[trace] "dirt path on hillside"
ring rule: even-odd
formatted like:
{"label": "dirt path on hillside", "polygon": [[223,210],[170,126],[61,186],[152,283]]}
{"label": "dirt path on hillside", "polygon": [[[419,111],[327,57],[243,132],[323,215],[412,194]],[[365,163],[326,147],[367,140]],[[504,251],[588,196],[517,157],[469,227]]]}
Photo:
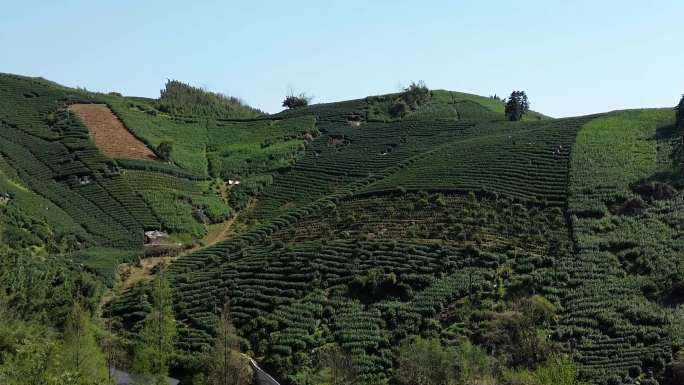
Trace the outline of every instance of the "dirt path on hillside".
{"label": "dirt path on hillside", "polygon": [[234,225],[240,214],[250,211],[256,204],[256,200],[252,197],[245,208],[225,222],[207,226],[207,234],[201,239],[199,243],[182,254],[184,255],[196,251],[202,248],[208,247],[224,240],[234,232]]}
{"label": "dirt path on hillside", "polygon": [[88,129],[95,144],[102,153],[110,158],[121,159],[155,160],[156,156],[145,144],[129,132],[123,124],[107,105],[101,104],[74,104],[69,107],[69,110],[77,115]]}
{"label": "dirt path on hillside", "polygon": [[152,280],[156,272],[164,268],[177,259],[177,257],[166,256],[154,257],[142,258],[138,261],[120,264],[117,273],[120,280],[115,286],[107,290],[100,300],[100,309],[102,309],[116,297],[121,295],[130,289],[134,285],[139,282]]}
{"label": "dirt path on hillside", "polygon": [[252,198],[248,203],[246,208],[224,222],[208,226],[206,235],[199,243],[176,257],[166,256],[142,258],[138,261],[121,264],[118,269],[120,281],[115,287],[111,289],[102,297],[101,304],[101,309],[114,298],[128,291],[132,286],[138,282],[152,280],[157,272],[163,269],[181,256],[186,255],[198,250],[215,244],[224,240],[230,236],[234,230],[234,225],[238,218],[239,214],[249,211],[256,205],[256,199]]}

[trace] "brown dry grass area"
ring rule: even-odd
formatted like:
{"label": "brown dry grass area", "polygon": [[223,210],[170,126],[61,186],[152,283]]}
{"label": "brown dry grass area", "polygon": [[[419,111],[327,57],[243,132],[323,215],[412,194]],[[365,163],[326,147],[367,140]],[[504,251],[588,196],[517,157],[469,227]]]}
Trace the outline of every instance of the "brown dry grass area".
{"label": "brown dry grass area", "polygon": [[176,259],[176,257],[162,256],[164,257],[152,257],[140,259],[140,262],[134,262],[121,265],[119,271],[121,282],[121,292],[125,291],[131,287],[137,282],[147,280],[152,280],[156,272],[163,269]]}
{"label": "brown dry grass area", "polygon": [[107,105],[101,104],[73,104],[68,109],[78,115],[88,129],[95,144],[102,153],[111,158],[126,159],[155,160],[156,156],[145,144],[130,133],[114,113],[110,109]]}
{"label": "brown dry grass area", "polygon": [[163,269],[178,258],[177,257],[165,256],[157,257],[142,258],[138,261],[121,264],[118,271],[120,281],[116,285],[115,287],[108,290],[102,297],[100,303],[100,309],[102,309],[116,297],[124,293],[136,283],[142,281],[151,281],[157,272]]}

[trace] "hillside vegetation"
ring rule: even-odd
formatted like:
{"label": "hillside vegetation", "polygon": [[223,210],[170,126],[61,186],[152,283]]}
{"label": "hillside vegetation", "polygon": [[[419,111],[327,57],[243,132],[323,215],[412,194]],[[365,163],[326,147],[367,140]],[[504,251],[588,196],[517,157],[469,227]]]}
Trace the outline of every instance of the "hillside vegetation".
{"label": "hillside vegetation", "polygon": [[[333,103],[298,106],[268,116],[236,100],[170,80],[157,100],[70,89],[41,79],[2,74],[0,80],[0,320],[0,340],[0,380],[18,377],[27,351],[50,358],[50,364],[34,373],[51,379],[64,371],[97,381],[112,351],[118,368],[164,376],[170,372],[188,384],[216,383],[228,362],[241,379],[250,372],[240,351],[256,359],[284,384],[622,384],[677,384],[684,380],[684,176],[681,167],[682,141],[672,108],[620,111],[575,118],[553,119],[532,111],[511,122],[503,100],[450,91],[429,90],[420,82],[399,93]],[[163,142],[168,154],[148,159],[108,158],[94,145],[87,126],[67,107],[72,104],[104,103],[139,142],[158,155]],[[107,353],[86,369],[73,366],[64,352],[73,349],[74,318],[89,323],[93,338],[77,346]],[[169,233],[161,242],[143,238],[151,229]],[[130,273],[139,270],[155,274],[131,280]],[[169,263],[151,266],[151,255]]]}

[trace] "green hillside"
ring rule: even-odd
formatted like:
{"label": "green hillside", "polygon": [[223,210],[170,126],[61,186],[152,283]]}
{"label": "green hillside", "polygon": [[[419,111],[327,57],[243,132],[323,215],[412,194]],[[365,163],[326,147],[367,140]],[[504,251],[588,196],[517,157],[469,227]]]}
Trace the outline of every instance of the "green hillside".
{"label": "green hillside", "polygon": [[[407,361],[466,376],[448,384],[541,384],[542,373],[569,373],[575,382],[606,385],[653,381],[676,385],[673,368],[684,364],[684,176],[681,166],[681,143],[672,108],[620,111],[574,118],[554,119],[530,110],[521,121],[508,121],[501,99],[433,89],[414,103],[402,93],[297,108],[267,115],[234,99],[171,81],[156,100],[66,88],[42,79],[0,74],[0,252],[7,256],[0,264],[0,277],[14,277],[12,282],[0,281],[0,302],[19,309],[19,318],[59,334],[65,318],[36,315],[41,307],[64,309],[68,296],[84,296],[119,339],[125,359],[133,371],[141,359],[134,351],[154,310],[155,282],[169,282],[177,335],[170,369],[185,382],[210,369],[208,355],[220,330],[216,320],[227,303],[242,351],[257,360],[285,385],[323,384],[331,373],[329,351],[336,352],[358,384],[401,384]],[[111,159],[98,150],[86,124],[66,107],[76,103],[105,104],[134,136],[159,155],[160,143],[172,143],[169,160]],[[48,298],[21,275],[28,270],[63,283],[62,297]],[[151,229],[170,234],[160,250],[143,237]],[[10,358],[18,340],[0,347]],[[420,344],[433,344],[429,354],[419,353]],[[448,358],[438,364],[434,360],[439,353]]]}

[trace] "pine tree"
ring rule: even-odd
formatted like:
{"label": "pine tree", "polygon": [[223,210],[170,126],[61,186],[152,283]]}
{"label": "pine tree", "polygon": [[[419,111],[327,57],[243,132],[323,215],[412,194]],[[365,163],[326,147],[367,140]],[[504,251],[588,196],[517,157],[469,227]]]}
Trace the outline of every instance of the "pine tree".
{"label": "pine tree", "polygon": [[528,98],[525,91],[513,91],[510,96],[506,104],[505,109],[505,115],[509,121],[520,121],[525,113],[526,114],[529,110],[529,103]]}
{"label": "pine tree", "polygon": [[217,324],[217,332],[210,358],[210,370],[208,378],[208,383],[212,385],[246,385],[251,383],[251,379],[250,372],[246,364],[245,359],[241,357],[239,349],[239,339],[235,331],[232,321],[228,304],[226,303],[223,308]]}
{"label": "pine tree", "polygon": [[102,342],[102,346],[107,368],[107,377],[110,382],[113,381],[113,374],[112,369],[118,367],[125,355],[121,345],[120,337],[117,336],[114,330],[123,328],[122,327],[119,322],[115,321],[112,316],[111,307],[105,319],[104,332]]}
{"label": "pine tree", "polygon": [[177,333],[172,306],[172,300],[169,285],[165,277],[161,276],[154,281],[152,297],[152,309],[143,322],[143,327],[139,334],[139,341],[136,347],[135,356],[135,369],[143,373],[155,375],[157,383],[165,384],[169,371],[169,362],[174,350],[174,341]]}
{"label": "pine tree", "polygon": [[95,334],[96,328],[92,321],[90,314],[86,311],[79,300],[73,306],[66,320],[61,347],[58,357],[60,369],[61,373],[72,373],[80,383],[87,384],[101,384],[106,383],[106,363],[102,351],[97,343]]}

